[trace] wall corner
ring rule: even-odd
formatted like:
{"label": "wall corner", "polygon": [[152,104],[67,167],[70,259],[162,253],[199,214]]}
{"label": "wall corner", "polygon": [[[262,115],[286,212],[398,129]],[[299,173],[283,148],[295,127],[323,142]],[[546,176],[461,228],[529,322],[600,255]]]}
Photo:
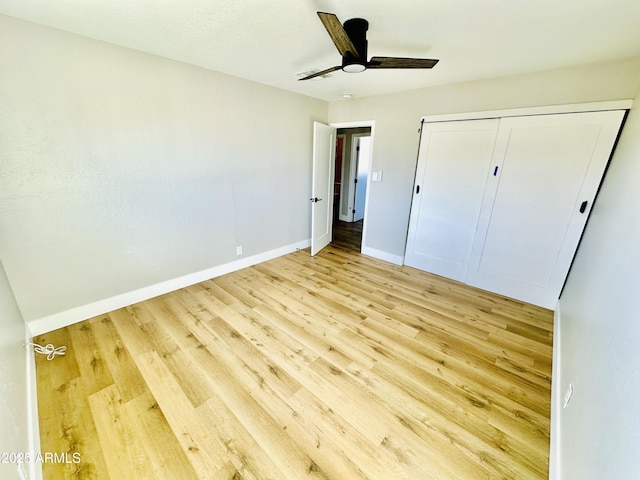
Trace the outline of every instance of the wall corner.
{"label": "wall corner", "polygon": [[549,480],[561,480],[560,462],[561,458],[561,424],[560,420],[562,408],[561,379],[561,303],[559,299],[556,305],[554,312],[553,343],[551,399],[550,436],[549,469]]}

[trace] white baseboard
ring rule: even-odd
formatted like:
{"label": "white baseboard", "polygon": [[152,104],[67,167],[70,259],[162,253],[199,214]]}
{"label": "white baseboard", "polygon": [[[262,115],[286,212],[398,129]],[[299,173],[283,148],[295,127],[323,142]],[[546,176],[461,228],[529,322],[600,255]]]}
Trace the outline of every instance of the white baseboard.
{"label": "white baseboard", "polygon": [[404,257],[392,254],[379,250],[364,246],[362,246],[361,253],[396,265],[403,265]]}
{"label": "white baseboard", "polygon": [[560,452],[561,444],[561,425],[560,418],[562,410],[561,373],[561,320],[560,301],[557,302],[554,312],[553,343],[552,372],[551,399],[550,440],[549,465],[549,480],[560,480],[561,476],[560,466],[561,458]]}
{"label": "white baseboard", "polygon": [[74,324],[81,321],[97,316],[195,284],[207,280],[285,255],[310,246],[310,239],[299,242],[204,270],[183,276],[92,303],[74,308],[42,318],[27,322],[31,335],[35,336]]}

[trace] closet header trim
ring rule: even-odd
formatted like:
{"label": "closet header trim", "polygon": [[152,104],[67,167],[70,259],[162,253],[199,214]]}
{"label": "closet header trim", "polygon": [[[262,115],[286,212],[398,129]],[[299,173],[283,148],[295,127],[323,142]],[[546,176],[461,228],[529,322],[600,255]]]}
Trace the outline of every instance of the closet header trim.
{"label": "closet header trim", "polygon": [[499,110],[436,115],[421,116],[422,122],[428,123],[482,119],[499,118],[519,116],[546,115],[552,114],[573,113],[596,111],[619,110],[627,110],[631,108],[633,104],[633,99],[623,100],[574,104],[533,107]]}

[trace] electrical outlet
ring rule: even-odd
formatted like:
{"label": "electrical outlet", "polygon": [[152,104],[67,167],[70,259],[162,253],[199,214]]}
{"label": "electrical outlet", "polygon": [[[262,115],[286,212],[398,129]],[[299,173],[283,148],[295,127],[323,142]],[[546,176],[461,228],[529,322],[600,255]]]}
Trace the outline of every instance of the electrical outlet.
{"label": "electrical outlet", "polygon": [[563,409],[564,408],[566,408],[569,404],[571,400],[574,391],[573,388],[572,383],[569,383],[569,385],[566,393],[564,397]]}
{"label": "electrical outlet", "polygon": [[241,246],[237,246],[236,248],[236,252],[237,256],[239,256],[243,254],[243,247]]}

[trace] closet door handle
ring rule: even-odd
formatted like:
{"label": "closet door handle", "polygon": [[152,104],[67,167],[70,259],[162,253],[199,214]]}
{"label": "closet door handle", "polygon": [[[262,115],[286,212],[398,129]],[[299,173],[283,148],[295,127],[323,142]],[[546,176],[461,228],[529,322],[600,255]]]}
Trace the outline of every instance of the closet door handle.
{"label": "closet door handle", "polygon": [[420,190],[420,186],[418,184],[416,187],[416,192],[414,193],[419,194]]}
{"label": "closet door handle", "polygon": [[586,210],[588,203],[588,201],[584,200],[581,205],[579,210],[581,214],[585,214],[584,213]]}

